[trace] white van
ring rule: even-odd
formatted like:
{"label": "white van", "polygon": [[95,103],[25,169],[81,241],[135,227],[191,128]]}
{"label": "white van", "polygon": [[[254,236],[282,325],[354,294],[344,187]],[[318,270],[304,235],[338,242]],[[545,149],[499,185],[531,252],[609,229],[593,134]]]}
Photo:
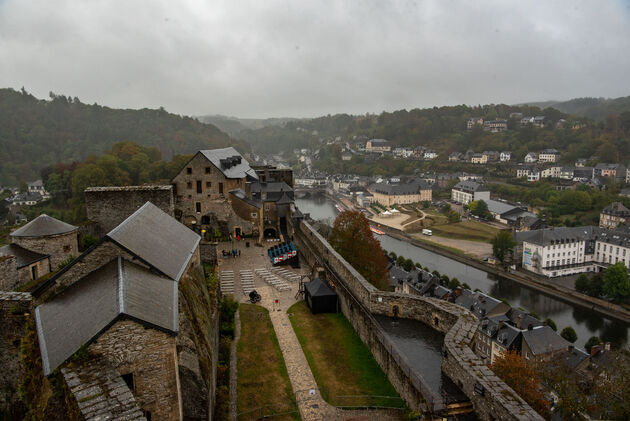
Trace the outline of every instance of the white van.
{"label": "white van", "polygon": [[430,236],[432,236],[432,231],[429,229],[423,229],[422,232],[422,234]]}

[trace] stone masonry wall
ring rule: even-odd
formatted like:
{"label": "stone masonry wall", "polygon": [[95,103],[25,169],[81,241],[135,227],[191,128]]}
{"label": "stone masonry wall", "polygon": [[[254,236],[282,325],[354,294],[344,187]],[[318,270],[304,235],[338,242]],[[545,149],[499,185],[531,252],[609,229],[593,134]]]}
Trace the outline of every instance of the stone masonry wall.
{"label": "stone masonry wall", "polygon": [[37,268],[37,276],[38,278],[42,277],[46,275],[50,272],[51,263],[49,258],[47,258],[31,264],[18,269],[18,283],[13,289],[28,283],[32,280],[32,268],[35,267]]}
{"label": "stone masonry wall", "polygon": [[144,411],[150,411],[152,419],[161,420],[182,420],[181,403],[179,399],[179,391],[176,355],[175,337],[155,329],[148,328],[136,322],[129,320],[120,320],[108,329],[93,343],[88,348],[90,352],[102,357],[122,375],[133,373],[133,393],[140,408]]}
{"label": "stone masonry wall", "polygon": [[18,277],[17,266],[17,261],[15,256],[0,256],[0,291],[10,291],[16,288],[19,283]]}
{"label": "stone masonry wall", "polygon": [[31,296],[27,293],[8,292],[0,291],[0,374],[0,419],[21,419],[25,410],[19,398],[18,387],[25,371],[22,362],[20,351],[20,344],[26,333],[26,319],[31,311]]}
{"label": "stone masonry wall", "polygon": [[[394,357],[382,355],[387,349],[377,331],[371,324],[368,312],[376,314],[393,315],[394,306],[398,307],[399,317],[419,320],[445,334],[444,346],[446,354],[442,362],[442,371],[456,383],[471,401],[478,416],[484,420],[542,420],[542,418],[510,388],[485,366],[470,348],[478,322],[474,315],[465,309],[454,304],[431,298],[378,291],[370,284],[340,256],[331,247],[308,223],[302,221],[297,238],[301,255],[309,254],[309,247],[313,248],[318,256],[305,256],[307,261],[318,264],[318,257],[331,272],[331,282],[339,294],[343,312],[355,328],[362,340],[366,343],[396,389],[412,409],[416,403],[414,399],[415,393],[423,393],[429,402],[432,398],[422,387],[422,383],[400,370],[401,363]],[[482,396],[474,392],[475,385],[482,387],[485,391]]]}
{"label": "stone masonry wall", "polygon": [[97,222],[99,226],[97,232],[99,237],[105,235],[122,222],[148,201],[155,205],[170,216],[174,216],[174,202],[172,186],[168,185],[151,185],[145,186],[103,187],[91,187],[85,190],[85,195],[87,216],[90,221]]}
{"label": "stone masonry wall", "polygon": [[40,253],[50,255],[50,261],[53,271],[57,269],[60,263],[65,260],[70,256],[76,257],[79,255],[78,246],[78,229],[71,232],[59,235],[40,237],[11,237],[12,241],[26,249]]}
{"label": "stone masonry wall", "polygon": [[208,242],[202,240],[200,243],[199,248],[202,263],[214,264],[218,263],[217,262],[217,242]]}

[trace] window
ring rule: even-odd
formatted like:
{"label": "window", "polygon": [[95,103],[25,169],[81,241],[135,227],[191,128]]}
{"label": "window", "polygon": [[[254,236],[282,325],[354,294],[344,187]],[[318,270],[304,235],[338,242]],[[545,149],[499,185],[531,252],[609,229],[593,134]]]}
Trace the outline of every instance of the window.
{"label": "window", "polygon": [[64,245],[63,248],[63,252],[66,252],[64,253],[70,252],[71,248],[69,245]]}
{"label": "window", "polygon": [[186,171],[187,171],[187,174],[192,174],[192,168],[190,167],[188,167]]}
{"label": "window", "polygon": [[269,203],[265,203],[264,209],[266,210],[264,211],[269,211],[270,207]]}
{"label": "window", "polygon": [[256,212],[252,212],[251,215],[252,218],[256,218],[257,217],[257,213]]}
{"label": "window", "polygon": [[35,265],[31,267],[31,270],[32,280],[34,280],[38,278],[38,269],[37,265]]}
{"label": "window", "polygon": [[209,167],[205,167],[205,172],[206,174],[210,174],[211,172],[211,168]]}
{"label": "window", "polygon": [[196,191],[198,194],[202,193],[202,181],[198,180],[196,182]]}
{"label": "window", "polygon": [[196,212],[200,213],[201,211],[201,204],[200,202],[196,202],[195,204]]}
{"label": "window", "polygon": [[187,189],[192,189],[192,182],[187,182]]}
{"label": "window", "polygon": [[134,389],[134,377],[133,373],[126,373],[128,374],[124,374],[121,376],[131,391],[135,390]]}
{"label": "window", "polygon": [[211,188],[211,182],[207,181],[206,184],[206,188]]}
{"label": "window", "polygon": [[223,183],[219,183],[219,194],[223,194]]}

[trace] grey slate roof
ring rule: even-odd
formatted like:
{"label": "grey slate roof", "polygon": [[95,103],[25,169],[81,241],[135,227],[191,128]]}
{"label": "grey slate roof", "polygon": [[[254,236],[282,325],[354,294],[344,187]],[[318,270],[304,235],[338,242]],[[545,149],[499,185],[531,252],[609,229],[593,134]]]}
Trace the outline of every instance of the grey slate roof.
{"label": "grey slate roof", "polygon": [[108,233],[107,237],[119,244],[151,265],[172,279],[178,281],[182,275],[199,243],[200,239],[198,235],[151,203],[147,202],[118,226]]}
{"label": "grey slate roof", "polygon": [[227,147],[227,148],[207,150],[202,150],[198,151],[203,155],[216,167],[221,171],[226,178],[241,178],[250,177],[257,180],[258,176],[247,161],[232,147]]}
{"label": "grey slate roof", "polygon": [[431,186],[424,181],[420,180],[414,180],[408,183],[387,184],[389,183],[378,183],[371,185],[369,189],[373,192],[375,192],[386,195],[407,195],[418,194],[422,190],[431,190]]}
{"label": "grey slate roof", "polygon": [[19,269],[27,266],[38,261],[45,259],[49,257],[49,255],[35,252],[24,248],[16,244],[9,244],[0,248],[0,256],[16,256],[17,268]]}
{"label": "grey slate roof", "polygon": [[584,226],[580,227],[559,227],[529,231],[523,231],[515,233],[515,240],[519,243],[525,241],[539,245],[549,245],[573,240],[578,241],[587,241],[593,239],[599,229],[592,226]]}
{"label": "grey slate roof", "polygon": [[523,332],[523,340],[528,346],[534,355],[541,355],[546,353],[563,349],[568,347],[571,344],[555,332],[548,325]]}
{"label": "grey slate roof", "polygon": [[[276,202],[287,194],[292,202],[294,194],[293,190],[286,182],[282,181],[283,182],[255,182],[251,184],[251,190],[253,199],[265,201],[271,201]],[[265,197],[263,200],[263,193]]]}
{"label": "grey slate roof", "polygon": [[178,284],[172,280],[158,275],[142,267],[118,257],[100,268],[84,277],[50,300],[36,307],[35,312],[37,330],[45,375],[48,375],[77,351],[83,345],[93,340],[117,319],[123,317],[128,317],[169,332],[176,333],[178,329]]}
{"label": "grey slate roof", "polygon": [[337,295],[335,291],[330,288],[325,282],[318,278],[304,284],[305,288],[309,292],[310,296],[330,296]]}
{"label": "grey slate roof", "polygon": [[262,207],[262,203],[260,200],[250,199],[247,195],[245,191],[241,189],[237,189],[229,192],[232,195],[238,199],[239,199],[257,208],[261,208]]}
{"label": "grey slate roof", "polygon": [[621,203],[619,202],[613,202],[604,208],[600,213],[613,216],[624,217],[630,217],[630,210]]}
{"label": "grey slate roof", "polygon": [[71,225],[45,214],[42,214],[25,225],[11,233],[10,236],[15,237],[36,237],[56,235],[68,233],[78,229],[78,227]]}
{"label": "grey slate roof", "polygon": [[515,206],[504,202],[493,200],[485,200],[489,211],[495,214],[501,215],[507,212],[511,211],[517,207]]}
{"label": "grey slate roof", "polygon": [[461,181],[457,183],[454,187],[454,189],[459,190],[470,193],[475,192],[482,192],[489,191],[483,184],[473,181],[468,180],[466,181]]}

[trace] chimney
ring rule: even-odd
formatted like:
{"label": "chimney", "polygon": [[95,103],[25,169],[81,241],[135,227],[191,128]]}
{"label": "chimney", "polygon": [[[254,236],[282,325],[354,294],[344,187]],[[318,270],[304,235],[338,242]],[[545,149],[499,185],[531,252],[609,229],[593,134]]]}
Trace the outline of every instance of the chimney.
{"label": "chimney", "polygon": [[455,291],[455,294],[458,298],[461,295],[462,289],[461,287],[457,287]]}
{"label": "chimney", "polygon": [[601,346],[599,345],[595,345],[591,347],[590,354],[591,357],[595,356],[600,350]]}
{"label": "chimney", "polygon": [[502,320],[501,319],[498,323],[498,330],[502,329],[503,325],[504,325],[504,321]]}
{"label": "chimney", "polygon": [[520,313],[517,318],[516,327],[516,328],[520,330],[522,327],[522,321],[523,317]]}

